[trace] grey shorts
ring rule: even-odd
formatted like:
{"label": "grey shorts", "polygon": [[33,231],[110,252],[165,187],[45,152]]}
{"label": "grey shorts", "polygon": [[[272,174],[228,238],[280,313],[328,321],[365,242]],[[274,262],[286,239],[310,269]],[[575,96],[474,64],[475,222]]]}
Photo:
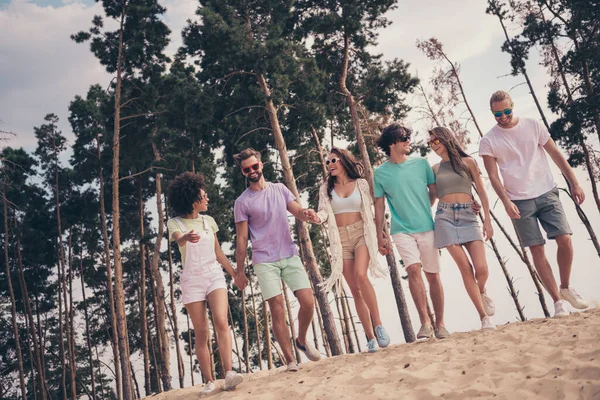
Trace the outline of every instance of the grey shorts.
{"label": "grey shorts", "polygon": [[520,213],[520,219],[511,219],[514,225],[522,247],[527,247],[546,244],[538,224],[541,224],[547,235],[547,239],[553,239],[559,236],[567,234],[572,234],[565,212],[559,198],[559,190],[555,187],[554,189],[534,199],[520,200],[513,200]]}
{"label": "grey shorts", "polygon": [[472,208],[472,203],[447,203],[439,202],[436,212],[435,219],[435,247],[438,249],[453,245],[460,245],[474,241],[483,241],[483,235],[475,213]]}

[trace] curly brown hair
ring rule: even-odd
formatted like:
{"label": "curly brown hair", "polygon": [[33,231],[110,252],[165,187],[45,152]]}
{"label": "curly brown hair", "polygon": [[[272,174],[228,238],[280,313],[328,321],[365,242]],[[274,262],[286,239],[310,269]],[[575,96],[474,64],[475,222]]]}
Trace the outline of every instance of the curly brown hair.
{"label": "curly brown hair", "polygon": [[[341,148],[333,147],[329,153],[335,154],[338,158],[338,162],[340,162],[347,174],[350,179],[355,180],[364,177],[364,167],[349,150]],[[331,199],[331,192],[333,191],[335,183],[337,178],[328,173],[327,182],[327,192],[330,199]]]}
{"label": "curly brown hair", "polygon": [[190,172],[185,172],[175,177],[170,183],[167,189],[167,196],[170,205],[175,214],[179,216],[191,214],[193,211],[193,203],[201,200],[201,190],[206,191],[205,179],[203,175]]}

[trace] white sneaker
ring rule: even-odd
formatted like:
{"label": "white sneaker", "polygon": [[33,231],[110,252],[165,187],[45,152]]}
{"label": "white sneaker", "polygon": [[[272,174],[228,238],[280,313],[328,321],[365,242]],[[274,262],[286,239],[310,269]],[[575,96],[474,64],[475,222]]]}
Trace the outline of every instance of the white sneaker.
{"label": "white sneaker", "polygon": [[496,327],[492,322],[489,316],[485,316],[487,317],[482,318],[481,323],[481,330],[495,330],[496,328]]}
{"label": "white sneaker", "polygon": [[299,367],[297,363],[295,362],[290,362],[287,366],[287,372],[297,372],[299,371]]}
{"label": "white sneaker", "polygon": [[201,395],[205,395],[210,393],[214,391],[215,389],[215,385],[214,381],[210,381],[206,383],[204,387],[200,393]]}
{"label": "white sneaker", "polygon": [[228,371],[226,374],[224,390],[228,391],[233,389],[243,381],[243,375],[234,371]]}
{"label": "white sneaker", "polygon": [[561,298],[569,302],[574,308],[579,309],[585,309],[589,307],[588,303],[571,287],[565,289],[561,288],[560,291]]}
{"label": "white sneaker", "polygon": [[298,339],[296,339],[295,343],[297,348],[301,350],[307,357],[310,361],[318,361],[321,359],[321,355],[319,352],[309,340],[306,340],[305,345],[303,346],[299,344]]}
{"label": "white sneaker", "polygon": [[566,301],[564,300],[559,300],[554,303],[555,308],[555,312],[554,317],[564,317],[569,315],[569,311],[567,310]]}
{"label": "white sneaker", "polygon": [[493,300],[488,296],[486,292],[482,293],[484,294],[481,294],[483,304],[485,312],[486,312],[487,316],[493,316],[495,313],[495,304]]}

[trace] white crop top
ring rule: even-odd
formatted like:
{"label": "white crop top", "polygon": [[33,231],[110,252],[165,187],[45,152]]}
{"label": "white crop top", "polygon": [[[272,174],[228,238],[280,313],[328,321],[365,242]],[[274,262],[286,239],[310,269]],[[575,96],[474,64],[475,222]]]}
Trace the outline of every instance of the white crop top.
{"label": "white crop top", "polygon": [[333,210],[334,214],[338,214],[350,212],[361,212],[361,207],[362,201],[358,187],[358,183],[356,183],[355,188],[351,195],[345,198],[339,197],[335,191],[336,190],[332,190],[331,195],[331,206]]}

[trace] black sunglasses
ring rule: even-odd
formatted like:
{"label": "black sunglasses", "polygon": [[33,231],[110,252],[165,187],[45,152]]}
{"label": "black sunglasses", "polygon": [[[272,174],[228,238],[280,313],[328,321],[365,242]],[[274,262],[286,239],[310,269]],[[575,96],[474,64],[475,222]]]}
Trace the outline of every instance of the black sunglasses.
{"label": "black sunglasses", "polygon": [[410,140],[411,140],[411,135],[404,135],[406,136],[401,136],[399,139],[400,142],[406,142]]}

